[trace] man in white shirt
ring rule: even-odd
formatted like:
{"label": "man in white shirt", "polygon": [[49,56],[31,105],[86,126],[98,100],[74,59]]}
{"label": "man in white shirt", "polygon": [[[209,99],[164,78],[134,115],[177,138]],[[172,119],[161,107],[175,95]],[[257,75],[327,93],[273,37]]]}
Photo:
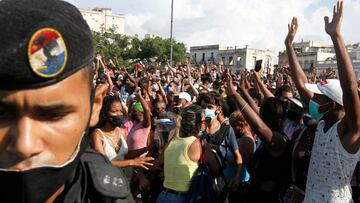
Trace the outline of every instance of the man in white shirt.
{"label": "man in white shirt", "polygon": [[325,30],[330,36],[333,42],[336,54],[339,76],[339,80],[326,80],[316,85],[306,84],[307,80],[296,58],[296,54],[292,46],[292,42],[295,36],[297,29],[297,20],[295,17],[289,27],[289,33],[285,42],[288,53],[290,68],[294,77],[294,81],[303,101],[309,102],[309,111],[313,118],[320,120],[316,133],[309,169],[304,202],[352,202],[350,181],[359,156],[360,139],[360,100],[357,89],[357,82],[352,64],[347,52],[345,44],[340,31],[343,14],[343,2],[338,2],[334,8],[333,19],[329,23],[329,18],[325,16]]}

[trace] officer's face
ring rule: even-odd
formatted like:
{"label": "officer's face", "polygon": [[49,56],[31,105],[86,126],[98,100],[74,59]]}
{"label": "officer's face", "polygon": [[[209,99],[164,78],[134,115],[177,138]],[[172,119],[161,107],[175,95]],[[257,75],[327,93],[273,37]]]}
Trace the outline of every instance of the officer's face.
{"label": "officer's face", "polygon": [[[35,89],[16,91],[4,91],[0,90],[0,168],[24,170],[49,165],[61,165],[70,159],[79,143],[87,124],[90,114],[90,94],[88,82],[85,82],[85,75],[80,71],[61,82],[51,86]],[[93,126],[98,122],[98,113],[101,107],[102,99],[105,89],[100,87],[96,93],[90,125]]]}

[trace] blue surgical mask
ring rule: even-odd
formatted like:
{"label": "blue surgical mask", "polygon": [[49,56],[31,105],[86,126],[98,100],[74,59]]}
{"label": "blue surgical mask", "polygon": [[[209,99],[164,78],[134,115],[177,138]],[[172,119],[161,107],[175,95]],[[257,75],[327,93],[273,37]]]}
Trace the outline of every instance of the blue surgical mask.
{"label": "blue surgical mask", "polygon": [[315,102],[312,100],[310,100],[309,103],[309,112],[312,118],[316,120],[320,120],[323,116],[323,114],[319,113],[319,104]]}
{"label": "blue surgical mask", "polygon": [[168,92],[173,92],[173,91],[172,87],[168,86],[168,88],[167,86]]}
{"label": "blue surgical mask", "polygon": [[211,118],[212,121],[214,119],[216,115],[215,114],[215,110],[209,109],[207,108],[204,110],[205,118]]}

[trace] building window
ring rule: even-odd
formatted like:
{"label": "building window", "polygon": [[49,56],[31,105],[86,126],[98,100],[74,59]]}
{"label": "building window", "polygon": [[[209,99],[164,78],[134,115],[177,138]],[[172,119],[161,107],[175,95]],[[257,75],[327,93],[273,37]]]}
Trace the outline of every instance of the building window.
{"label": "building window", "polygon": [[225,57],[222,57],[222,60],[224,64],[225,62]]}
{"label": "building window", "polygon": [[308,59],[307,61],[306,59],[304,62],[304,69],[309,69],[310,68],[309,63]]}
{"label": "building window", "polygon": [[311,60],[310,65],[311,68],[314,68],[315,65],[314,62],[315,64],[314,60]]}
{"label": "building window", "polygon": [[203,53],[202,56],[202,61],[205,61],[205,53]]}
{"label": "building window", "polygon": [[194,57],[195,61],[197,61],[197,54],[195,52]]}
{"label": "building window", "polygon": [[231,55],[229,58],[229,65],[233,65],[233,57]]}

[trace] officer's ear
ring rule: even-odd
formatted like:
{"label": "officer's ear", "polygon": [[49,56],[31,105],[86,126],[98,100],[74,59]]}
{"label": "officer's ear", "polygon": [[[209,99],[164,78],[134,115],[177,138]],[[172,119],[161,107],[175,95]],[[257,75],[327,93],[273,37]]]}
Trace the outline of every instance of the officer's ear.
{"label": "officer's ear", "polygon": [[92,113],[90,121],[90,127],[94,127],[98,122],[99,121],[99,117],[100,111],[102,107],[103,100],[106,95],[108,88],[108,86],[104,84],[103,85],[99,85],[96,89],[94,100],[93,102]]}

